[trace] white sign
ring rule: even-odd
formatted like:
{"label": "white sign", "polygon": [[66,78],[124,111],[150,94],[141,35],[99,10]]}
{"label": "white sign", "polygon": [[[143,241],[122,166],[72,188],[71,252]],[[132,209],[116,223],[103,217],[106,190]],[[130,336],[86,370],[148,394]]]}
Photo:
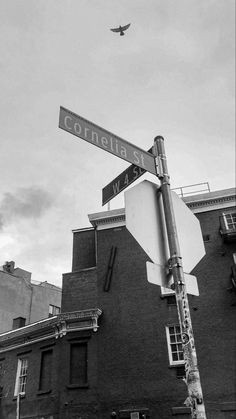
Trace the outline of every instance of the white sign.
{"label": "white sign", "polygon": [[[167,277],[167,276],[165,267],[162,265],[158,265],[148,261],[146,262],[147,276],[148,282],[167,288],[172,289],[171,285],[174,283],[172,274]],[[186,288],[186,292],[189,294],[199,296],[199,291],[196,277],[192,275],[184,273],[184,279]]]}
{"label": "white sign", "polygon": [[[146,180],[131,188],[125,192],[125,202],[126,224],[127,228],[155,264],[164,266],[170,257],[165,222],[164,211],[161,193],[158,193],[159,189],[157,185]],[[184,272],[189,273],[202,258],[205,254],[205,250],[199,221],[196,217],[181,199],[172,191],[172,197],[178,237]]]}

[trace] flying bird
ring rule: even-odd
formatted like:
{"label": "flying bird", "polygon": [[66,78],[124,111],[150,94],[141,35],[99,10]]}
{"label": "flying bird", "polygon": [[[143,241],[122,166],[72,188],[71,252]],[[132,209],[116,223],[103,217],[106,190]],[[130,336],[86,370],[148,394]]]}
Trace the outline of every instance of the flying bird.
{"label": "flying bird", "polygon": [[109,29],[114,32],[118,32],[120,33],[120,37],[121,36],[125,35],[124,31],[128,29],[130,25],[131,24],[128,24],[124,26],[120,26],[117,28]]}

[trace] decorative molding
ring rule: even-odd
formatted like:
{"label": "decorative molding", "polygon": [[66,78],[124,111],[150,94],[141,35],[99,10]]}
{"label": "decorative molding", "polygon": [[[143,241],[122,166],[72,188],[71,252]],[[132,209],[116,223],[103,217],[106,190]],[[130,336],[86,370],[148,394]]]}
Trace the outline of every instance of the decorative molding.
{"label": "decorative molding", "polygon": [[27,326],[4,333],[0,335],[0,353],[26,346],[49,339],[56,339],[61,338],[70,332],[86,330],[93,330],[95,333],[98,329],[98,318],[103,312],[97,308],[93,309],[62,313],[56,316],[31,324]]}
{"label": "decorative molding", "polygon": [[[223,190],[220,191],[210,192],[202,194],[198,194],[182,198],[185,203],[193,213],[197,213],[227,208],[236,207],[236,188],[231,188]],[[121,226],[125,226],[125,208],[121,208],[116,210],[106,211],[102,212],[88,215],[89,220],[93,227],[99,230],[119,227]]]}
{"label": "decorative molding", "polygon": [[192,202],[185,202],[188,207],[194,212],[203,212],[207,210],[209,211],[211,210],[215,210],[223,208],[231,207],[235,207],[236,203],[235,202],[235,196],[230,196],[232,197],[226,197],[211,199],[211,200]]}
{"label": "decorative molding", "polygon": [[183,200],[188,207],[195,213],[203,212],[221,209],[234,207],[236,208],[236,188],[231,188],[225,190],[207,193],[199,195],[196,195],[188,197],[184,197]]}
{"label": "decorative molding", "polygon": [[125,226],[125,210],[126,209],[123,208],[119,209],[92,214],[88,215],[89,220],[93,226],[99,230],[104,229],[121,226]]}

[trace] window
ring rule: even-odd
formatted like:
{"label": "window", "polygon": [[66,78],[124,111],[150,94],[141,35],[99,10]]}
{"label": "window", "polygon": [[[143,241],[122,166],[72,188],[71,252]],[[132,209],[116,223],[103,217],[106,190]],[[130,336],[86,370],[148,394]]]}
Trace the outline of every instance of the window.
{"label": "window", "polygon": [[70,384],[73,385],[82,386],[87,384],[87,340],[86,342],[82,341],[84,342],[80,342],[72,343],[70,347]]}
{"label": "window", "polygon": [[40,379],[39,384],[39,391],[47,391],[51,390],[51,382],[52,362],[52,357],[53,353],[52,349],[50,349],[42,352],[41,357]]}
{"label": "window", "polygon": [[227,213],[223,214],[223,217],[226,229],[228,230],[232,230],[236,229],[236,212],[232,213]]}
{"label": "window", "polygon": [[20,317],[16,317],[18,318],[14,318],[13,321],[12,328],[15,329],[22,327],[24,327],[25,326],[26,318]]}
{"label": "window", "polygon": [[49,317],[52,317],[58,315],[60,312],[60,307],[53,305],[50,304],[49,307]]}
{"label": "window", "polygon": [[236,239],[236,211],[228,210],[220,216],[220,233],[222,237],[225,242],[235,241]]}
{"label": "window", "polygon": [[170,365],[174,365],[183,364],[184,362],[183,352],[181,335],[180,326],[178,325],[173,325],[171,326],[166,326],[166,332],[167,338],[168,350]]}
{"label": "window", "polygon": [[14,396],[16,396],[20,393],[23,394],[21,393],[25,394],[26,386],[27,375],[28,367],[28,359],[26,358],[22,358],[24,359],[18,359],[18,363],[17,370],[15,386]]}

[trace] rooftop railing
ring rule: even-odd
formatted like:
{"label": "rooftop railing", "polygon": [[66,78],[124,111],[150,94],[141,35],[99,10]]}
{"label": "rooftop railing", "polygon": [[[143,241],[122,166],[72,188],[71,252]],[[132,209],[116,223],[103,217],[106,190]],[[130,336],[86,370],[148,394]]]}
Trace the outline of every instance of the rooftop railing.
{"label": "rooftop railing", "polygon": [[198,194],[204,192],[210,192],[210,187],[208,182],[203,182],[205,183],[201,183],[183,186],[175,188],[172,188],[172,191],[175,191],[179,196],[183,197],[187,195],[191,195]]}

